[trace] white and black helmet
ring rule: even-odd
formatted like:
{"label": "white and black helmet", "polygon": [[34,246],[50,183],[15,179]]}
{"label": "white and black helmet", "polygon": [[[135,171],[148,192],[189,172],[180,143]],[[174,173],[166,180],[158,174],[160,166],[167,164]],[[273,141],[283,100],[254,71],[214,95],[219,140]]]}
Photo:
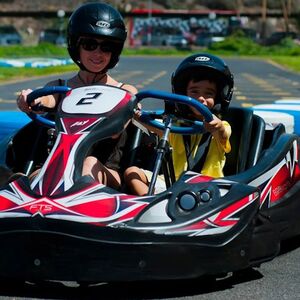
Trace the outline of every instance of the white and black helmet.
{"label": "white and black helmet", "polygon": [[181,62],[173,73],[171,78],[172,90],[175,93],[185,95],[187,90],[187,85],[190,80],[198,81],[202,79],[206,79],[211,80],[216,82],[217,86],[217,95],[215,101],[215,105],[213,109],[214,112],[221,112],[225,111],[228,107],[230,103],[232,97],[234,85],[234,78],[227,65],[223,60],[216,56],[210,54],[204,53],[198,53],[200,54],[195,54],[188,57]]}
{"label": "white and black helmet", "polygon": [[67,35],[68,51],[72,60],[82,69],[86,68],[80,63],[79,46],[79,38],[83,36],[108,39],[115,43],[110,62],[107,67],[107,69],[113,68],[117,64],[127,36],[127,31],[121,14],[111,6],[104,3],[95,2],[91,3],[87,3],[82,5],[74,11],[70,17],[67,30]]}

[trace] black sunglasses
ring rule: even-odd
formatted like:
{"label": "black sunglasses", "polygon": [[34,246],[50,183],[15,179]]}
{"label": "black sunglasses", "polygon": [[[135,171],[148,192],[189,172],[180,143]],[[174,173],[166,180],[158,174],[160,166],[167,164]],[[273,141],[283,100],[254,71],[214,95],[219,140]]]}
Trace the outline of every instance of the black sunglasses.
{"label": "black sunglasses", "polygon": [[89,38],[82,38],[79,43],[85,51],[93,51],[97,49],[99,47],[102,52],[112,52],[115,46],[114,43],[106,41],[102,42],[98,42],[97,40]]}

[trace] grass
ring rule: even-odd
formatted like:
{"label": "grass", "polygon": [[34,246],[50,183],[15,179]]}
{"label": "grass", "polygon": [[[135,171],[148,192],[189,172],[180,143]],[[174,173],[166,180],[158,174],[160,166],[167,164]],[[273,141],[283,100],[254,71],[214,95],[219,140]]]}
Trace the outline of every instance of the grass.
{"label": "grass", "polygon": [[17,45],[5,46],[1,46],[0,49],[0,57],[3,58],[8,58],[41,57],[68,57],[68,53],[66,48],[56,46],[52,44],[47,43],[43,43],[36,46],[23,46]]}
{"label": "grass", "polygon": [[285,67],[293,71],[298,72],[300,73],[300,57],[284,56],[273,56],[272,59],[272,61],[276,62],[276,63]]}
{"label": "grass", "polygon": [[28,68],[20,67],[16,68],[10,67],[0,67],[0,82],[4,82],[8,81],[21,79],[39,76],[43,76],[50,75],[59,74],[78,70],[78,67],[74,64],[70,65],[58,66],[39,68]]}
{"label": "grass", "polygon": [[[289,39],[283,40],[281,44],[269,47],[262,46],[238,33],[233,36],[226,38],[223,42],[215,43],[208,49],[192,49],[180,50],[173,48],[166,49],[142,47],[138,48],[125,48],[122,55],[126,56],[147,55],[166,55],[187,56],[200,51],[214,54],[224,56],[257,57],[263,59],[270,59],[279,64],[293,71],[300,73],[300,46]],[[68,53],[66,48],[60,47],[50,44],[45,43],[37,46],[6,46],[0,47],[0,58],[24,58],[28,57],[57,58],[65,58],[69,57]],[[74,64],[69,65],[57,66],[41,68],[22,68],[0,67],[0,81],[14,80],[31,77],[62,73],[78,70],[78,67]]]}

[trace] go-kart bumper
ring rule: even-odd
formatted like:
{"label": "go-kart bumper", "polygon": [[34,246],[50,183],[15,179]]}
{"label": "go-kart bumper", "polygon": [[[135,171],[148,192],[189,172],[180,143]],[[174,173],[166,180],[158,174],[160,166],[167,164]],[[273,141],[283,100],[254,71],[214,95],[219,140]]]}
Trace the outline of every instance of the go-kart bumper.
{"label": "go-kart bumper", "polygon": [[215,275],[246,268],[259,262],[260,258],[273,258],[278,252],[278,240],[271,224],[266,223],[260,227],[255,227],[254,222],[250,222],[239,231],[222,237],[212,236],[208,238],[187,238],[155,236],[156,234],[104,228],[97,228],[84,224],[74,224],[70,222],[49,220],[45,221],[41,217],[29,220],[7,220],[0,233],[0,277],[29,280],[30,281],[53,280],[85,282],[154,280],[171,279],[185,279],[194,278],[204,275]]}

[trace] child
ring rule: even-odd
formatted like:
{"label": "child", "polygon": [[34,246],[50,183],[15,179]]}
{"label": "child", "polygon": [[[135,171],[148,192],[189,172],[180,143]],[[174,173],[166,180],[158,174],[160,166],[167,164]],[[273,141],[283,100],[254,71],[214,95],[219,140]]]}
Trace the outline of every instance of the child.
{"label": "child", "polygon": [[[172,75],[172,89],[174,93],[188,96],[196,99],[207,107],[214,113],[212,122],[204,122],[204,127],[209,134],[195,134],[187,136],[171,133],[169,136],[169,142],[173,150],[172,155],[176,180],[185,170],[192,170],[208,176],[217,177],[223,177],[223,168],[225,164],[225,153],[229,153],[231,149],[229,138],[231,134],[231,128],[227,121],[223,121],[219,118],[219,114],[227,109],[232,97],[234,81],[233,76],[224,61],[214,55],[206,54],[197,54],[188,57],[182,61]],[[149,172],[133,166],[125,170],[124,177],[125,182],[131,192],[138,195],[144,195],[148,193],[149,177]],[[202,117],[194,108],[190,108],[184,105],[176,105],[176,114],[181,114],[187,119],[191,118],[201,120],[202,122]],[[202,148],[202,156],[198,157],[199,149]],[[203,148],[206,143],[206,148],[203,152]]]}

